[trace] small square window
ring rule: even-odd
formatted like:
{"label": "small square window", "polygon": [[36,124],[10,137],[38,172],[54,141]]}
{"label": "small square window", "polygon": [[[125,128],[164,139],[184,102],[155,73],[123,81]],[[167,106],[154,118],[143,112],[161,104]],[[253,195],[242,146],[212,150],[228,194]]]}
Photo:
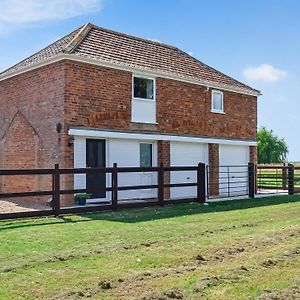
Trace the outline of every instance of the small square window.
{"label": "small square window", "polygon": [[224,111],[223,94],[221,91],[212,91],[212,97],[211,110],[212,112],[223,113]]}
{"label": "small square window", "polygon": [[140,167],[152,167],[152,144],[141,143],[140,146]]}
{"label": "small square window", "polygon": [[136,77],[134,77],[134,98],[140,98],[145,99],[154,100],[154,81],[151,79]]}

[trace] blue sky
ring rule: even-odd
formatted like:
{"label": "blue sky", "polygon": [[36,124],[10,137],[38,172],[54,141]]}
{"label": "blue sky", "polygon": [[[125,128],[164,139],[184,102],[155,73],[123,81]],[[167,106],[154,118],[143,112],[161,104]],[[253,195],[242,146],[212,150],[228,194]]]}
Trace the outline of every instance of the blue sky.
{"label": "blue sky", "polygon": [[289,157],[291,161],[300,160],[300,140],[297,133],[300,122],[300,20],[299,16],[300,1],[294,0],[204,0],[155,0],[151,1],[133,0],[0,0],[1,13],[0,18],[0,70],[4,69],[52,42],[83,24],[89,22],[115,30],[177,46],[204,62],[237,79],[261,90],[263,94],[258,101],[258,126],[265,126],[287,141],[290,152]]}

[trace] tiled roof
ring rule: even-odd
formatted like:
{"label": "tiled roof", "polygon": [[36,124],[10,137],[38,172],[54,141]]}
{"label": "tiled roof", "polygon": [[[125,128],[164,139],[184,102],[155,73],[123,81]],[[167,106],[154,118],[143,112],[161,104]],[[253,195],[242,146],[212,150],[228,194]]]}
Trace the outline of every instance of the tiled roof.
{"label": "tiled roof", "polygon": [[259,94],[260,92],[218,71],[175,47],[152,41],[101,28],[91,24],[88,24],[83,27],[79,28],[56,42],[10,68],[0,74],[0,76],[7,76],[12,72],[20,70],[24,68],[46,60],[58,54],[63,53],[73,56],[81,57],[133,68],[157,72],[162,74],[190,79],[197,80],[221,87],[236,89],[242,92],[249,93]]}
{"label": "tiled roof", "polygon": [[11,73],[33,65],[37,63],[45,61],[50,58],[58,54],[63,52],[66,47],[76,36],[80,31],[82,27],[81,27],[63,37],[52,44],[43,49],[29,57],[23,60],[15,65],[0,73],[1,76],[8,75]]}

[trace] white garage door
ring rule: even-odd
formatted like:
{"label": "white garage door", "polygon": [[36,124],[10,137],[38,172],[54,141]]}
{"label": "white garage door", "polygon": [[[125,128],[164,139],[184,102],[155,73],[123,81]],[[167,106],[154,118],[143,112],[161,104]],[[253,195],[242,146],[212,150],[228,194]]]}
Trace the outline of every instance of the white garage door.
{"label": "white garage door", "polygon": [[[170,147],[170,160],[171,166],[197,166],[199,162],[207,164],[208,156],[208,144],[193,143],[171,142]],[[196,171],[175,171],[171,173],[171,177],[170,179],[171,183],[191,183],[196,182]],[[181,198],[185,198],[196,197],[196,187],[178,187],[174,188],[171,188],[171,199]]]}
{"label": "white garage door", "polygon": [[220,157],[219,164],[220,164],[219,185],[219,191],[220,195],[228,196],[232,196],[241,195],[247,194],[248,188],[248,167],[247,167],[249,160],[249,146],[220,145],[220,149],[219,153]]}

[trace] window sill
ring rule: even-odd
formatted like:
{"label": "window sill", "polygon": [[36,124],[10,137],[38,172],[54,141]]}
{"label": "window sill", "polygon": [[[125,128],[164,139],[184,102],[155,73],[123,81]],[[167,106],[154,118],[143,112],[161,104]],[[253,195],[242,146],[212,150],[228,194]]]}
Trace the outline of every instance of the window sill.
{"label": "window sill", "polygon": [[211,113],[221,114],[225,115],[225,113],[226,112],[222,111],[211,110]]}
{"label": "window sill", "polygon": [[132,101],[136,101],[149,102],[155,102],[155,99],[140,98],[132,98]]}
{"label": "window sill", "polygon": [[135,121],[131,120],[131,123],[136,124],[141,124],[154,125],[158,125],[158,123],[156,122],[151,122],[139,121]]}

